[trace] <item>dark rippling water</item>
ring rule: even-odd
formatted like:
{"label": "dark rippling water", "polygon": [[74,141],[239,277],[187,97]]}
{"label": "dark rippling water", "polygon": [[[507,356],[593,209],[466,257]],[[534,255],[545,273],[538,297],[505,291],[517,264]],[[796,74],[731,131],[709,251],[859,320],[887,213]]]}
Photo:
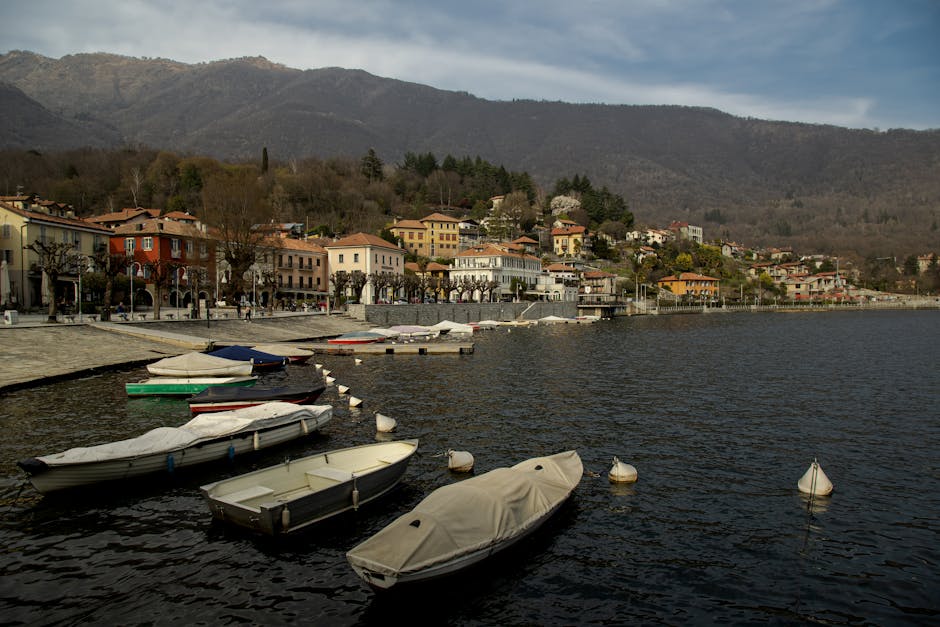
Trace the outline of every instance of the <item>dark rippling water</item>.
{"label": "dark rippling water", "polygon": [[[490,331],[475,335],[476,352],[466,356],[381,356],[356,366],[348,356],[320,359],[365,404],[361,414],[349,409],[331,387],[321,401],[336,404],[335,417],[322,434],[229,466],[224,464],[133,488],[106,488],[93,498],[42,498],[24,482],[13,462],[19,458],[133,436],[155,426],[186,422],[189,412],[181,400],[127,400],[122,383],[145,376],[139,368],[2,396],[0,474],[0,622],[8,624],[366,624],[411,622],[502,625],[769,623],[938,624],[940,614],[940,316],[935,312],[850,312],[782,315],[700,315],[633,318],[599,323]],[[577,448],[588,470],[572,500],[538,533],[494,560],[455,578],[405,594],[376,595],[356,578],[343,553],[416,504],[430,490],[456,480],[439,454],[449,448],[471,451],[479,473],[537,455]],[[380,502],[288,538],[273,541],[212,523],[198,485],[303,454],[374,441],[373,409],[397,418],[400,438],[421,437],[420,451],[400,488]],[[815,456],[836,486],[833,496],[809,503],[795,485]],[[605,476],[615,454],[638,469],[639,482],[630,486],[611,485]],[[296,383],[315,375],[313,366],[291,366],[285,373],[267,375],[265,383]]]}

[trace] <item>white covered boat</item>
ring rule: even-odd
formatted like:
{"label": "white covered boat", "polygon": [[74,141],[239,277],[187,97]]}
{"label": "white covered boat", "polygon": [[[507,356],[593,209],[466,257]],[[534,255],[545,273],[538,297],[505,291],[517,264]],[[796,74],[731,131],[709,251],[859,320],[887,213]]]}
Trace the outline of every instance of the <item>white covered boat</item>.
{"label": "white covered boat", "polygon": [[418,440],[403,440],[358,446],[317,454],[203,486],[201,490],[214,518],[271,535],[291,532],[349,510],[353,510],[383,495],[399,483],[418,445]]}
{"label": "white covered boat", "polygon": [[440,334],[461,335],[472,335],[474,331],[473,325],[454,322],[449,320],[444,320],[429,327],[430,331],[436,331]]}
{"label": "white covered boat", "polygon": [[437,489],[420,502],[415,508],[348,552],[347,559],[357,574],[373,587],[384,589],[400,584],[437,578],[469,566],[513,544],[535,530],[565,502],[577,486],[583,474],[582,462],[575,450],[549,456],[532,458],[509,468],[500,468],[472,478]]}
{"label": "white covered boat", "polygon": [[246,376],[251,375],[253,366],[250,361],[237,361],[194,351],[173,357],[164,358],[147,366],[148,372],[152,375],[184,378],[199,377],[217,377]]}
{"label": "white covered boat", "polygon": [[135,438],[94,446],[73,448],[59,453],[22,460],[18,464],[29,476],[30,481],[37,490],[46,493],[108,481],[132,478],[153,473],[172,472],[177,468],[223,459],[284,443],[316,431],[332,418],[332,407],[328,405],[297,405],[290,403],[274,402],[243,409],[199,415],[180,427],[159,427]]}

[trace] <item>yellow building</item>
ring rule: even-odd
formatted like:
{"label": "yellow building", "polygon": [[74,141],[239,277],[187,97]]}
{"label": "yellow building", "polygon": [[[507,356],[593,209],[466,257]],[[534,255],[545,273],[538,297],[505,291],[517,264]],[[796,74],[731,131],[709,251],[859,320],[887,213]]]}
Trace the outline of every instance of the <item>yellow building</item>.
{"label": "yellow building", "polygon": [[390,230],[401,243],[401,245],[407,252],[417,256],[428,257],[430,248],[427,230],[424,224],[418,220],[397,220]]}
{"label": "yellow building", "polygon": [[460,234],[460,220],[438,213],[434,213],[419,220],[397,220],[390,230],[401,241],[403,248],[411,254],[431,258],[445,258],[449,259],[455,257],[459,250]]}
{"label": "yellow building", "polygon": [[585,249],[587,242],[587,229],[582,226],[576,225],[574,226],[566,226],[554,228],[551,232],[554,254],[560,257],[579,257]]}
{"label": "yellow building", "polygon": [[[72,244],[72,255],[90,257],[100,250],[107,251],[111,230],[75,217],[71,207],[63,203],[41,200],[33,195],[0,196],[0,247],[7,277],[3,280],[6,293],[0,294],[0,304],[5,308],[25,310],[46,304],[48,296],[43,291],[43,275],[39,266],[39,255],[33,251],[23,248],[37,241],[45,243],[58,242]],[[78,278],[74,270],[71,274],[59,275],[56,291],[66,300],[73,301]]]}
{"label": "yellow building", "polygon": [[661,289],[665,289],[680,297],[686,295],[696,298],[715,299],[719,294],[719,279],[690,272],[684,272],[678,275],[667,276],[657,281],[657,286]]}

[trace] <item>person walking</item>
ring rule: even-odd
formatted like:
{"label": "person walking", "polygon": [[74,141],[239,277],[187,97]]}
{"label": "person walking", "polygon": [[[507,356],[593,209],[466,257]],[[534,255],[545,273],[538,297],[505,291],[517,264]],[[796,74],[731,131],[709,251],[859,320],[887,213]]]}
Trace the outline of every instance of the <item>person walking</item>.
{"label": "person walking", "polygon": [[245,312],[245,321],[250,323],[251,322],[252,314],[252,306],[250,303],[246,305]]}

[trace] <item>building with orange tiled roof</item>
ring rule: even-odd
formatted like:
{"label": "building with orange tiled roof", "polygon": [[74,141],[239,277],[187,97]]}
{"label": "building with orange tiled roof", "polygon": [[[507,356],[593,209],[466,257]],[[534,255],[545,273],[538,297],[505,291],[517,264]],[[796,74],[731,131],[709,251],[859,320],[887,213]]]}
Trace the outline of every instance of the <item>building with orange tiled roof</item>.
{"label": "building with orange tiled roof", "polygon": [[589,243],[587,229],[579,225],[567,226],[553,228],[551,232],[554,254],[560,257],[580,257],[585,250],[589,247]]}
{"label": "building with orange tiled roof", "polygon": [[[45,304],[48,300],[48,291],[42,288],[44,274],[39,265],[39,254],[24,248],[35,242],[63,242],[71,244],[74,253],[90,257],[98,251],[107,249],[110,230],[106,228],[75,217],[71,206],[59,202],[43,200],[31,194],[0,197],[0,259],[6,263],[10,284],[5,293],[0,294],[0,306],[10,309],[27,309]],[[75,292],[72,284],[77,282],[77,274],[62,274],[59,278],[55,287],[57,293],[70,300]]]}
{"label": "building with orange tiled roof", "polygon": [[412,254],[431,258],[453,258],[460,249],[460,228],[461,220],[436,212],[418,220],[397,220],[393,225],[390,230],[400,241],[403,248]]}
{"label": "building with orange tiled roof", "polygon": [[[330,274],[342,271],[349,273],[358,271],[368,276],[374,273],[404,274],[405,264],[405,249],[374,235],[363,233],[358,233],[337,240],[325,247],[328,253],[328,267]],[[367,283],[362,293],[362,303],[374,303],[377,297],[386,297],[375,293],[372,283]]]}
{"label": "building with orange tiled roof", "polygon": [[160,210],[137,207],[138,208],[124,208],[119,211],[85,218],[85,221],[109,228],[113,229],[119,226],[133,222],[141,222],[145,220],[155,218],[160,216]]}
{"label": "building with orange tiled roof", "polygon": [[657,286],[661,289],[666,289],[678,297],[688,295],[694,298],[716,299],[719,295],[720,279],[690,272],[684,272],[677,275],[670,275],[657,281]]}
{"label": "building with orange tiled roof", "polygon": [[[484,244],[468,249],[457,254],[449,277],[454,281],[468,280],[494,282],[499,284],[492,292],[492,297],[496,299],[517,298],[524,292],[534,288],[538,283],[541,272],[541,262],[537,257],[494,244]],[[480,298],[480,293],[476,292],[471,298]]]}
{"label": "building with orange tiled roof", "polygon": [[269,265],[276,278],[276,293],[269,296],[282,307],[291,303],[313,301],[317,303],[325,300],[329,293],[329,267],[327,250],[316,242],[300,239],[281,237],[269,237],[263,243],[266,253],[270,253]]}
{"label": "building with orange tiled roof", "polygon": [[216,245],[206,226],[197,221],[181,221],[163,218],[153,218],[140,222],[132,222],[111,230],[110,253],[123,253],[135,261],[134,279],[133,302],[138,306],[152,305],[157,292],[147,264],[159,263],[178,265],[177,274],[167,290],[160,290],[162,301],[161,305],[188,312],[195,302],[218,298],[216,291],[217,282]]}

